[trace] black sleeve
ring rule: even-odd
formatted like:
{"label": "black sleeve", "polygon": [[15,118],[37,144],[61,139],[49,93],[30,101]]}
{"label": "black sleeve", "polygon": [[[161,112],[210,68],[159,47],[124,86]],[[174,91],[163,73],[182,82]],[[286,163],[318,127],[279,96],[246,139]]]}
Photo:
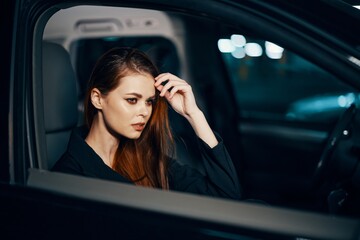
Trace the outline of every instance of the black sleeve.
{"label": "black sleeve", "polygon": [[219,142],[217,146],[211,148],[204,142],[200,139],[198,139],[198,143],[205,171],[205,176],[195,169],[187,165],[181,165],[175,160],[171,160],[169,168],[169,182],[171,190],[181,191],[200,194],[204,195],[213,196],[236,199],[241,199],[241,188],[235,168],[222,139],[216,134],[216,136]]}

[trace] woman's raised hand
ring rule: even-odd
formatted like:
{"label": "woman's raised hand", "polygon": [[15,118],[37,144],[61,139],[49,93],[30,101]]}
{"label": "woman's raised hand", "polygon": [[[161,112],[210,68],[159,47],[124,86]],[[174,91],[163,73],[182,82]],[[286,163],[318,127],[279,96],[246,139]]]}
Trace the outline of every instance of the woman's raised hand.
{"label": "woman's raised hand", "polygon": [[198,107],[196,103],[195,98],[191,86],[185,81],[174,75],[170,73],[163,73],[155,78],[155,83],[154,85],[159,92],[160,90],[160,96],[165,97],[173,109],[178,113],[186,118],[189,122],[193,128],[197,136],[200,138],[212,148],[216,146],[218,142],[203,113]]}
{"label": "woman's raised hand", "polygon": [[195,99],[191,86],[184,80],[170,73],[162,73],[155,78],[155,83],[154,85],[159,92],[160,90],[160,96],[165,97],[173,109],[178,113],[183,116],[187,118],[191,117],[191,115],[198,113],[200,110],[197,105]]}

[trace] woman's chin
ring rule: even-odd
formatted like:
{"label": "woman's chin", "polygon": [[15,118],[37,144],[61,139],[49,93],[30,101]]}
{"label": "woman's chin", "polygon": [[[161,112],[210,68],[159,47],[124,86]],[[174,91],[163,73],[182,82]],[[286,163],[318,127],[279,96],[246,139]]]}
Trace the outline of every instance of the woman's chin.
{"label": "woman's chin", "polygon": [[143,133],[141,132],[137,132],[135,133],[130,134],[127,136],[125,136],[129,139],[135,140],[139,138],[140,138],[141,134]]}

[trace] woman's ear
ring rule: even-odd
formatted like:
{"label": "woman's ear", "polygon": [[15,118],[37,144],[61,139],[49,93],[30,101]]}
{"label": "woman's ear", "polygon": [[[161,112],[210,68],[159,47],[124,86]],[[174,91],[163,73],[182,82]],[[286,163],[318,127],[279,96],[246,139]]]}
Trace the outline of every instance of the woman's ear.
{"label": "woman's ear", "polygon": [[94,107],[98,109],[102,109],[102,97],[101,93],[97,88],[93,88],[91,91],[90,97],[91,95],[91,101]]}

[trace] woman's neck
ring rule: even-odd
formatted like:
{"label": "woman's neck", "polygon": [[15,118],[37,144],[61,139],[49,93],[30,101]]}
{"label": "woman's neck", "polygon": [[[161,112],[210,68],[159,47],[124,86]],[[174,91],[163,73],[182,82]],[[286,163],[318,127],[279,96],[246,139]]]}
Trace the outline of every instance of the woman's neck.
{"label": "woman's neck", "polygon": [[97,153],[104,162],[104,163],[110,167],[112,167],[113,160],[119,144],[119,139],[114,136],[106,129],[105,125],[101,123],[97,117],[95,117],[93,121],[88,134],[86,138],[85,139],[86,143]]}

